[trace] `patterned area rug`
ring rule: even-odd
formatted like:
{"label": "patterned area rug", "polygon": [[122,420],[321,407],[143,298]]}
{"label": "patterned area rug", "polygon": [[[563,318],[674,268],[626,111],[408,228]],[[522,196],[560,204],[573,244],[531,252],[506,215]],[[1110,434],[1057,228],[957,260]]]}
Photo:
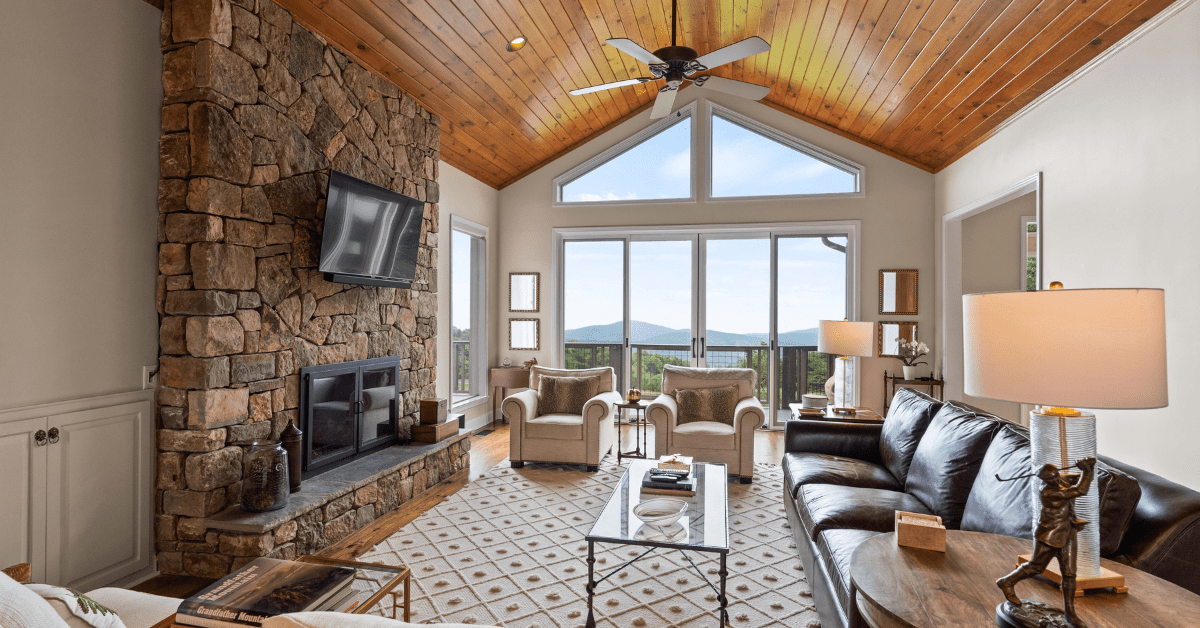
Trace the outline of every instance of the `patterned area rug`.
{"label": "patterned area rug", "polygon": [[[523,469],[510,469],[507,460],[363,555],[361,560],[408,565],[412,570],[412,622],[417,623],[460,623],[503,626],[509,628],[572,628],[584,626],[587,611],[585,586],[587,575],[585,536],[625,470],[609,459],[596,474],[563,466],[526,464]],[[819,622],[782,507],[782,471],[776,465],[757,464],[753,485],[729,484],[731,552],[727,560],[730,624],[735,628],[819,628]],[[598,627],[631,627],[710,628],[718,623],[717,596],[678,552],[658,549],[600,585],[594,602]],[[597,574],[604,574],[640,553],[638,547],[597,544]],[[691,553],[692,558],[714,584],[718,583],[716,555]]]}

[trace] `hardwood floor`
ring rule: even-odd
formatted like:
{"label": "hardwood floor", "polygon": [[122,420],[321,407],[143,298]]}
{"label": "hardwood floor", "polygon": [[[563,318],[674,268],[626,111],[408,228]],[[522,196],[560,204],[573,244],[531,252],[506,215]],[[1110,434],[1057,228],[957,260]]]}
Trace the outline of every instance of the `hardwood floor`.
{"label": "hardwood floor", "polygon": [[[322,550],[319,556],[351,560],[383,540],[493,468],[509,456],[510,425],[494,423],[480,431],[492,430],[489,434],[471,436],[470,469],[459,472],[401,506],[396,510],[383,516],[339,542]],[[184,576],[161,575],[134,586],[133,590],[170,597],[183,598],[193,595],[212,583],[212,579]],[[782,458],[784,446],[784,432],[758,430],[755,435],[755,462],[779,464]],[[634,426],[621,425],[620,451],[630,451],[636,448]],[[648,454],[653,458],[654,442],[654,428],[648,425],[645,431]]]}

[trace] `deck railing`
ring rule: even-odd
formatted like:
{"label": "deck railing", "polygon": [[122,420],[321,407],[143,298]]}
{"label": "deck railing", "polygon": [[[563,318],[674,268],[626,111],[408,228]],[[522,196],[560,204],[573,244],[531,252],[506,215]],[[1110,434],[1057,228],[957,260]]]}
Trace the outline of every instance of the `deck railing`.
{"label": "deck railing", "polygon": [[[777,409],[786,410],[789,403],[799,402],[802,395],[808,393],[823,394],[825,381],[832,375],[833,356],[816,352],[816,346],[785,346],[779,348]],[[642,390],[644,396],[651,398],[661,394],[662,368],[666,365],[688,366],[692,348],[687,345],[632,344],[630,348],[631,386]],[[706,362],[709,367],[738,368],[754,368],[759,374],[756,395],[765,406],[769,403],[769,347],[765,345],[749,346],[709,346],[706,350]],[[565,344],[567,368],[577,369],[610,366],[615,370],[618,382],[623,381],[623,346],[619,343],[585,343],[569,342]]]}
{"label": "deck railing", "polygon": [[452,378],[452,394],[458,395],[470,393],[470,371],[469,354],[470,342],[454,340],[452,344],[453,360],[454,370]]}

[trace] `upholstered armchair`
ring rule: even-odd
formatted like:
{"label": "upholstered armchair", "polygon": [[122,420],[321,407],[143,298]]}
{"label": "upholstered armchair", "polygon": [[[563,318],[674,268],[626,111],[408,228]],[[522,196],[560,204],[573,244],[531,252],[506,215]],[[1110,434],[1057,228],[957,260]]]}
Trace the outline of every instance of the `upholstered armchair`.
{"label": "upholstered armchair", "polygon": [[[730,476],[738,476],[742,483],[751,483],[753,476],[755,430],[765,423],[765,411],[756,396],[757,373],[754,369],[732,368],[693,368],[665,365],[662,378],[662,394],[649,405],[646,415],[655,428],[655,453],[660,456],[675,453],[693,457],[695,461],[726,463]],[[733,409],[732,423],[706,420],[680,420],[680,404],[675,391],[721,388],[736,385],[737,402]]]}
{"label": "upholstered armchair", "polygon": [[[505,397],[501,409],[510,422],[510,458],[513,468],[521,468],[525,462],[542,462],[586,465],[589,471],[596,471],[601,460],[612,449],[615,439],[615,426],[616,406],[624,401],[622,395],[615,390],[615,373],[611,367],[577,370],[554,369],[535,366],[530,368],[529,389]],[[540,399],[539,394],[548,394],[542,382],[542,377],[599,377],[598,392],[584,403],[580,414],[566,413],[541,413],[539,407],[545,409],[545,400]]]}

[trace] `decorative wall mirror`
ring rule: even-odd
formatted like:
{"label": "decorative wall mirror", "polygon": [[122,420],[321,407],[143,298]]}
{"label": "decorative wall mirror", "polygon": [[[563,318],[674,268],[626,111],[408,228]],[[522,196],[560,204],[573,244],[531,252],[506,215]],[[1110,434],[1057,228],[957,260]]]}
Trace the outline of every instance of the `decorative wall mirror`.
{"label": "decorative wall mirror", "polygon": [[509,319],[509,350],[540,350],[540,319]]}
{"label": "decorative wall mirror", "polygon": [[918,270],[914,269],[903,270],[889,269],[879,271],[879,314],[892,315],[918,315]]}
{"label": "decorative wall mirror", "polygon": [[899,344],[897,339],[902,338],[908,341],[916,340],[917,322],[897,322],[883,321],[878,323],[877,349],[879,357],[899,357]]}
{"label": "decorative wall mirror", "polygon": [[536,272],[525,273],[511,272],[510,279],[509,312],[539,312],[540,308],[540,273]]}

